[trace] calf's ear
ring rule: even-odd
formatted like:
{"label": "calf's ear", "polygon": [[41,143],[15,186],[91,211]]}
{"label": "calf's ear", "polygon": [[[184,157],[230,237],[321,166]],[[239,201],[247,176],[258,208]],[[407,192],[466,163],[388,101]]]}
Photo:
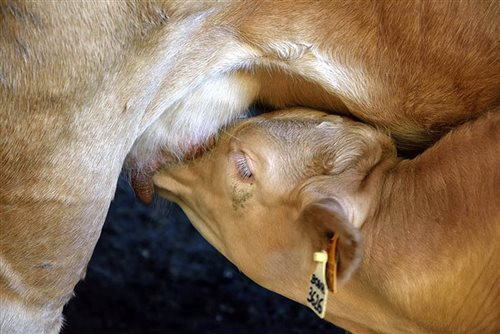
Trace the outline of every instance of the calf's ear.
{"label": "calf's ear", "polygon": [[[352,224],[349,212],[344,205],[334,198],[328,197],[313,200],[313,201],[305,205],[301,213],[301,219],[303,223],[314,225],[319,230],[330,232],[338,235],[337,248],[337,278],[340,283],[346,283],[360,264],[363,252],[363,240],[359,229]],[[325,239],[328,238],[325,232]]]}

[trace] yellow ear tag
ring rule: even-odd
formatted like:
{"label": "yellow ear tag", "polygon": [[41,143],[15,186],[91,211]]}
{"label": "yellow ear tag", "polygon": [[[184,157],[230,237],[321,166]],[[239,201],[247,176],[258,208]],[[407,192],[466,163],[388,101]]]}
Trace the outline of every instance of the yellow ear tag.
{"label": "yellow ear tag", "polygon": [[[326,310],[328,295],[328,290],[335,294],[337,291],[337,259],[336,250],[338,238],[338,234],[334,234],[330,241],[329,240],[327,251],[324,250],[319,252],[315,252],[313,258],[317,265],[315,270],[311,277],[309,287],[309,295],[307,301],[307,305],[322,319],[324,318]],[[327,261],[330,257],[331,261]]]}
{"label": "yellow ear tag", "polygon": [[307,300],[307,306],[313,310],[316,315],[323,319],[325,315],[328,295],[328,290],[326,278],[326,267],[328,260],[328,252],[324,251],[314,253],[314,261],[318,263],[315,270],[311,277],[309,287],[309,292]]}

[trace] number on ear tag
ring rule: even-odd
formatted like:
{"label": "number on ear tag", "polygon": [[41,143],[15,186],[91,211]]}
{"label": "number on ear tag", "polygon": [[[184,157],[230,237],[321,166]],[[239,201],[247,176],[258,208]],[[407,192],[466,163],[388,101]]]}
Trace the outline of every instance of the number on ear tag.
{"label": "number on ear tag", "polygon": [[318,316],[322,319],[324,318],[326,310],[328,291],[327,283],[325,275],[326,271],[326,265],[328,261],[328,256],[327,252],[323,250],[323,251],[314,253],[314,261],[318,263],[315,270],[311,277],[309,287],[309,292],[307,300],[307,304],[314,312]]}

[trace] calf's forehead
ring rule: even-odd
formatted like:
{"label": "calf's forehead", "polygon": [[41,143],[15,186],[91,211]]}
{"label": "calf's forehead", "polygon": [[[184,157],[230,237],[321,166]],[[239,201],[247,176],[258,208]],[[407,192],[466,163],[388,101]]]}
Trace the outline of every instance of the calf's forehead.
{"label": "calf's forehead", "polygon": [[[299,177],[303,177],[311,173],[324,172],[316,169],[328,160],[332,162],[336,157],[337,147],[345,145],[345,136],[355,139],[348,135],[360,126],[339,116],[332,116],[323,114],[300,118],[300,115],[283,117],[281,112],[274,117],[272,112],[270,116],[260,117],[246,120],[236,125],[226,133],[230,140],[234,140],[238,148],[243,150],[247,149],[267,162],[276,164],[276,168],[283,168],[287,171],[295,174]],[[350,146],[356,146],[356,140],[352,140]]]}

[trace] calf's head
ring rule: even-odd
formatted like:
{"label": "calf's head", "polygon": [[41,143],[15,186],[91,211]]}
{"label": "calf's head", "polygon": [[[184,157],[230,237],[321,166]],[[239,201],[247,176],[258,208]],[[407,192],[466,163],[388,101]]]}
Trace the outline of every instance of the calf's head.
{"label": "calf's head", "polygon": [[371,205],[377,186],[376,167],[389,156],[394,156],[394,149],[389,137],[366,125],[341,117],[304,109],[296,109],[272,113],[242,121],[222,133],[213,149],[200,158],[160,170],[153,178],[160,195],[178,203],[204,237],[247,275],[262,286],[300,302],[305,300],[308,281],[314,269],[313,253],[326,248],[332,233],[338,234],[338,278],[341,283],[346,281],[360,263],[362,252],[362,240],[359,228],[373,209]]}

